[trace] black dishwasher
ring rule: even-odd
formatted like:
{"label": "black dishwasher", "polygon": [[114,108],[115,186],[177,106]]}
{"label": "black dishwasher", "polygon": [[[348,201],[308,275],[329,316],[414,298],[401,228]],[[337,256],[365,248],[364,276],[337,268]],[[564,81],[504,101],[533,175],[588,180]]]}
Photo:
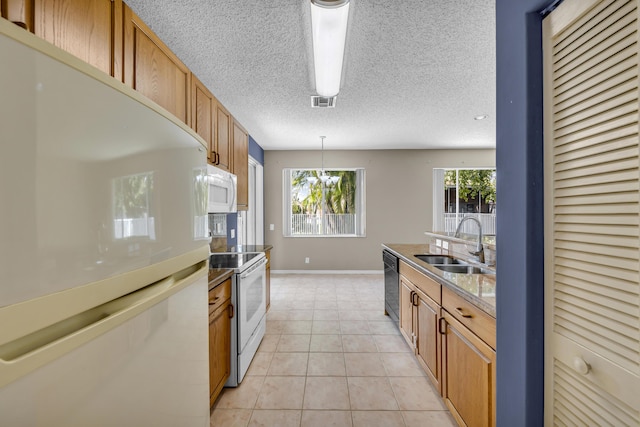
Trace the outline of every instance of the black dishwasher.
{"label": "black dishwasher", "polygon": [[385,287],[385,313],[388,314],[397,324],[399,319],[399,283],[398,262],[398,258],[390,252],[386,250],[383,250],[384,273]]}

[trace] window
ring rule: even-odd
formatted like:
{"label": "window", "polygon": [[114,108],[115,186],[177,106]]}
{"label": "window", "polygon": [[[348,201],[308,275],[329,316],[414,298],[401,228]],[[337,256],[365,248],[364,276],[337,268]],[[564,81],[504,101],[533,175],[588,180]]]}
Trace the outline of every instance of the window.
{"label": "window", "polygon": [[[437,231],[455,232],[458,224],[464,216],[475,216],[482,224],[483,232],[488,235],[495,235],[496,219],[496,169],[451,169],[434,169],[434,198],[433,229]],[[467,222],[461,232],[471,232],[466,228],[475,226]]]}
{"label": "window", "polygon": [[283,170],[284,227],[284,235],[290,237],[332,236],[345,237],[363,237],[365,233],[365,172],[364,168],[344,169],[327,169],[323,171],[315,169],[293,169],[287,168]]}

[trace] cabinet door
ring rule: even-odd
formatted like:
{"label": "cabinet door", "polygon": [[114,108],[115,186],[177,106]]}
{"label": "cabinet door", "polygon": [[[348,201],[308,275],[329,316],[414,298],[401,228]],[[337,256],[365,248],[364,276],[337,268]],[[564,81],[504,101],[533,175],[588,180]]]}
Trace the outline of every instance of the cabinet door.
{"label": "cabinet door", "polygon": [[238,210],[248,210],[248,133],[233,119],[233,172],[237,177],[237,204]]}
{"label": "cabinet door", "polygon": [[440,315],[440,307],[430,298],[418,290],[418,304],[416,311],[417,325],[413,326],[417,337],[416,352],[419,361],[438,390],[441,391],[440,376],[440,336],[438,332],[438,322]]}
{"label": "cabinet door", "polygon": [[[122,2],[109,0],[35,0],[33,4],[34,28],[34,33],[38,36],[101,70],[109,75],[119,77],[113,60],[121,55],[121,42]],[[115,64],[120,64],[119,59]]]}
{"label": "cabinet door", "polygon": [[215,126],[215,139],[214,150],[217,154],[216,166],[224,170],[231,172],[231,120],[231,115],[216,99]]}
{"label": "cabinet door", "polygon": [[210,315],[209,334],[209,360],[210,382],[210,405],[213,405],[219,393],[224,385],[230,374],[230,357],[231,335],[231,327],[232,307],[228,300],[227,303],[222,306]]}
{"label": "cabinet door", "polygon": [[215,108],[214,105],[214,97],[204,84],[194,75],[192,75],[192,88],[191,92],[192,104],[191,108],[192,112],[191,125],[192,129],[206,141],[207,145],[207,156],[210,163],[215,163],[214,144],[214,121],[213,116]]}
{"label": "cabinet door", "polygon": [[443,316],[446,321],[446,327],[442,339],[442,394],[447,406],[460,425],[471,427],[489,427],[495,425],[495,367],[496,355],[495,351],[443,309]]}
{"label": "cabinet door", "polygon": [[0,0],[0,10],[2,14],[2,17],[29,31],[33,31],[33,2],[29,0]]}
{"label": "cabinet door", "polygon": [[266,270],[266,308],[268,312],[270,305],[270,251],[265,251],[265,255],[267,259]]}
{"label": "cabinet door", "polygon": [[415,343],[413,333],[413,312],[414,312],[412,300],[414,289],[413,285],[404,278],[401,274],[400,279],[400,307],[399,324],[400,330],[411,348],[415,348]]}
{"label": "cabinet door", "polygon": [[188,125],[190,124],[190,74],[189,70],[129,7],[124,5],[124,83],[135,89],[167,110]]}

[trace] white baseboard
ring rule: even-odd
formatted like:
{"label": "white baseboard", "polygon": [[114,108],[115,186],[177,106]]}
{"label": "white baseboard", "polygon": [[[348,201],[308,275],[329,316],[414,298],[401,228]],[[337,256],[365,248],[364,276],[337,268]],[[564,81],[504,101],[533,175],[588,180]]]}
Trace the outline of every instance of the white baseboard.
{"label": "white baseboard", "polygon": [[298,274],[335,275],[381,275],[385,272],[382,270],[271,270],[271,274]]}

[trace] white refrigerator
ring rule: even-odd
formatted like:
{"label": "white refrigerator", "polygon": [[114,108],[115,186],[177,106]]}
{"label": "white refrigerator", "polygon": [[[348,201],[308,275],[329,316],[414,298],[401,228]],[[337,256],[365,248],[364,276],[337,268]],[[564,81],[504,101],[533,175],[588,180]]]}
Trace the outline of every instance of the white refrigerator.
{"label": "white refrigerator", "polygon": [[112,78],[0,18],[0,258],[0,426],[209,426],[207,269],[209,252],[207,215],[206,152],[200,140],[172,115]]}

